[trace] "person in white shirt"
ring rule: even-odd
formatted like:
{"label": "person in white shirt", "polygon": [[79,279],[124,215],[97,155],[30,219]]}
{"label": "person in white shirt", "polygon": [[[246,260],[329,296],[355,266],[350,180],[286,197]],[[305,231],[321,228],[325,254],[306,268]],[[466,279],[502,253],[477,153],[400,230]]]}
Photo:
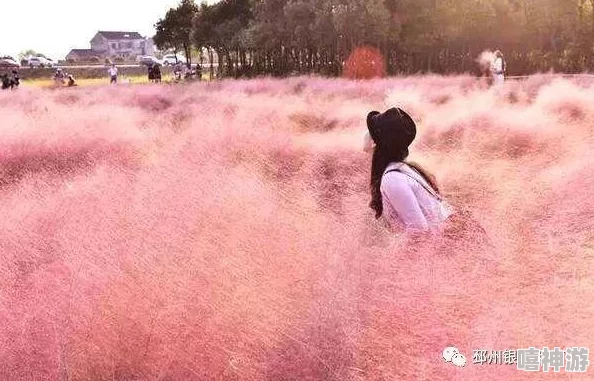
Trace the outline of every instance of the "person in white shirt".
{"label": "person in white shirt", "polygon": [[374,210],[376,219],[384,218],[394,232],[405,232],[413,236],[438,234],[458,240],[469,237],[489,242],[488,235],[468,211],[456,210],[441,196],[434,176],[430,174],[419,165],[405,160],[409,157],[409,148],[416,136],[416,124],[406,112],[399,108],[392,108],[383,113],[372,111],[367,115],[367,131],[365,136],[364,151],[372,154],[371,177],[370,181],[371,191],[371,201],[369,206]]}
{"label": "person in white shirt", "polygon": [[[405,161],[409,154],[408,148],[415,138],[416,134],[416,126],[410,115],[398,108],[392,108],[383,113],[372,111],[367,118],[368,133],[367,142],[367,151],[373,150],[371,177],[371,194],[372,198],[370,206],[375,212],[377,219],[384,217],[394,230],[403,230],[411,232],[421,232],[438,231],[443,223],[452,213],[448,205],[439,194],[435,179],[419,166]],[[370,148],[370,141],[374,142]]]}
{"label": "person in white shirt", "polygon": [[57,68],[54,75],[54,82],[56,86],[62,86],[64,83],[64,73],[62,69],[61,68]]}
{"label": "person in white shirt", "polygon": [[494,52],[494,58],[491,67],[491,72],[493,79],[493,85],[502,85],[505,80],[505,62],[502,53],[498,50]]}
{"label": "person in white shirt", "polygon": [[117,68],[115,64],[114,65],[113,63],[111,68],[109,68],[108,72],[110,76],[110,84],[116,84],[117,82],[118,69]]}

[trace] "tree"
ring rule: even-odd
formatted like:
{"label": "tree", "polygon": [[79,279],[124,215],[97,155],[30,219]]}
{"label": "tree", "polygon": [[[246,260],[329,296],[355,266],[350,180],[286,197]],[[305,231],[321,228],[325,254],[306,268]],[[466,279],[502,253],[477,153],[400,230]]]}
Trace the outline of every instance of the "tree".
{"label": "tree", "polygon": [[191,65],[193,21],[199,9],[193,0],[182,0],[178,7],[169,9],[164,18],[159,20],[155,25],[156,33],[153,39],[156,46],[160,49],[172,50],[177,54],[180,50],[183,51],[187,59],[188,66],[192,66]]}
{"label": "tree", "polygon": [[18,55],[19,61],[22,61],[26,59],[31,56],[36,57],[38,56],[46,58],[45,55],[38,53],[34,50],[30,49],[23,51]]}
{"label": "tree", "polygon": [[[594,69],[594,0],[268,0],[223,0],[211,5],[203,3],[198,10],[190,0],[184,0],[176,9],[172,9],[157,24],[156,44],[173,49],[183,49],[192,44],[199,48],[206,48],[210,57],[216,53],[219,59],[219,75],[237,76],[246,73],[284,76],[293,73],[322,73],[328,75],[340,75],[345,61],[349,61],[350,69],[357,77],[362,62],[373,64],[367,69],[381,73],[385,64],[387,74],[424,72],[449,73],[477,72],[479,68],[476,59],[484,50],[501,49],[505,55],[509,74],[524,74],[550,70],[576,72]],[[193,24],[187,18],[194,13]]]}
{"label": "tree", "polygon": [[205,3],[202,3],[193,21],[193,27],[192,40],[195,46],[201,50],[203,48],[207,49],[210,66],[210,79],[212,80],[214,76],[214,55],[213,50],[215,46],[213,31],[214,27],[213,7],[209,6]]}
{"label": "tree", "polygon": [[219,74],[227,73],[238,77],[240,65],[243,71],[248,66],[246,53],[247,45],[244,32],[252,15],[249,0],[223,0],[211,6],[203,3],[194,20],[193,43],[199,47],[204,47],[208,49],[211,62],[213,49],[217,53],[219,66]]}

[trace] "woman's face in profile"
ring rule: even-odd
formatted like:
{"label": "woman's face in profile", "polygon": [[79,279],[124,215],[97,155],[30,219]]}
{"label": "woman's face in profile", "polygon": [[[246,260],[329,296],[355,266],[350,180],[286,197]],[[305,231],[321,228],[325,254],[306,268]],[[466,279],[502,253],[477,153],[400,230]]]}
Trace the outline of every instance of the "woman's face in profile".
{"label": "woman's face in profile", "polygon": [[369,132],[366,132],[364,138],[363,151],[367,153],[372,153],[375,144],[374,144],[373,140],[370,135]]}

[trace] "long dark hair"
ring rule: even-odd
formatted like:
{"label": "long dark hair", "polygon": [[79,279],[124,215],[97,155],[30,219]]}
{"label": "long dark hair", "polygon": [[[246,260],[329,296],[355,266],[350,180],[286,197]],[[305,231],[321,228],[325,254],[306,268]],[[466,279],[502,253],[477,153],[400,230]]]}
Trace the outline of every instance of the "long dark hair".
{"label": "long dark hair", "polygon": [[375,145],[372,158],[370,186],[371,188],[371,201],[369,206],[374,210],[376,219],[379,219],[383,213],[383,207],[381,189],[380,191],[382,176],[388,165],[394,162],[404,162],[418,172],[439,195],[439,190],[434,176],[418,164],[413,162],[405,161],[409,154],[408,148],[400,151],[382,149]]}

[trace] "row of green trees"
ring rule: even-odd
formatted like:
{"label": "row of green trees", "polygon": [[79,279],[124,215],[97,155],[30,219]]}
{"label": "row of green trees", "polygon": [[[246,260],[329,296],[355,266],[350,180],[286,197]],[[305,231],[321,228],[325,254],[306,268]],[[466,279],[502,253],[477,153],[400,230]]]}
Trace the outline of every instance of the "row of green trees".
{"label": "row of green trees", "polygon": [[182,0],[178,7],[171,9],[156,24],[155,44],[160,48],[183,52],[189,57],[194,48],[209,55],[200,59],[218,60],[217,74],[221,76],[251,76],[265,74],[280,76],[296,73],[317,73],[325,75],[341,75],[345,61],[359,46],[370,46],[380,51],[387,74],[406,74],[422,72],[447,73],[479,72],[476,58],[486,49],[500,49],[505,55],[509,75],[518,75],[551,70],[573,73],[594,69],[594,0],[224,0],[212,5],[196,4],[191,0]]}

